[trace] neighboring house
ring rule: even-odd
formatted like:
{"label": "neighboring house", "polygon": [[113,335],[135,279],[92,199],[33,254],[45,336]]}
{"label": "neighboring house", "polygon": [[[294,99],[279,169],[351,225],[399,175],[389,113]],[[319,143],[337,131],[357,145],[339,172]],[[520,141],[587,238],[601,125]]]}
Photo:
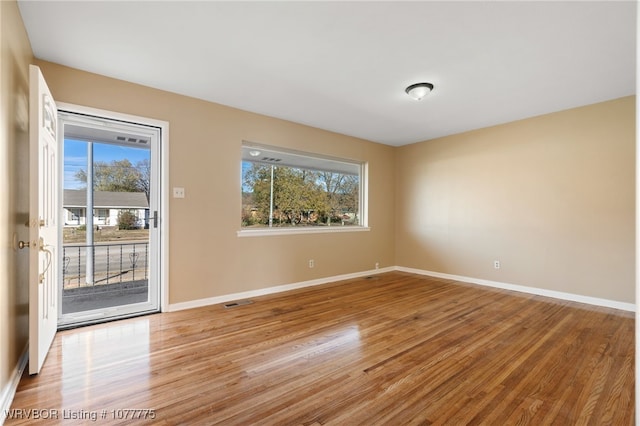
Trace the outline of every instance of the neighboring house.
{"label": "neighboring house", "polygon": [[[93,222],[94,226],[116,226],[118,223],[118,214],[124,211],[128,211],[134,214],[138,219],[138,226],[143,227],[148,226],[149,210],[149,204],[145,193],[141,192],[119,192],[95,191],[93,195],[94,210],[93,213]],[[63,207],[64,209],[63,218],[65,226],[78,226],[86,224],[86,190],[82,190],[65,189],[63,197]]]}

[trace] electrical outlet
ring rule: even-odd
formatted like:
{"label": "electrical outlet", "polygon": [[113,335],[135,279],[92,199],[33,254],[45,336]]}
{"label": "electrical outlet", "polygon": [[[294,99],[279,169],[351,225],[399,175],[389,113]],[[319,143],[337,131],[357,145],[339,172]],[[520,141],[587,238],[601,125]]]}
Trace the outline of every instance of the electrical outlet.
{"label": "electrical outlet", "polygon": [[375,269],[378,270],[379,268],[379,262],[376,262],[375,265]]}
{"label": "electrical outlet", "polygon": [[494,269],[500,269],[501,265],[499,260],[494,260]]}
{"label": "electrical outlet", "polygon": [[314,260],[312,259],[311,258],[308,262],[309,268],[314,268],[315,264]]}
{"label": "electrical outlet", "polygon": [[176,198],[185,198],[185,189],[180,187],[174,187],[173,190],[173,197]]}

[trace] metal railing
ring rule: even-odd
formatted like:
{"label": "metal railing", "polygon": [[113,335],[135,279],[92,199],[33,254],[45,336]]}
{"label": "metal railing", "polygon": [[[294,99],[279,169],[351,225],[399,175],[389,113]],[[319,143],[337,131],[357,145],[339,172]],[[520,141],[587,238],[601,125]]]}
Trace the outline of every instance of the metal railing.
{"label": "metal railing", "polygon": [[[149,242],[136,243],[131,241],[127,243],[102,243],[90,245],[85,244],[79,245],[63,245],[63,257],[62,261],[63,277],[63,289],[128,282],[148,279],[149,251]],[[87,277],[87,261],[91,262],[92,267]]]}

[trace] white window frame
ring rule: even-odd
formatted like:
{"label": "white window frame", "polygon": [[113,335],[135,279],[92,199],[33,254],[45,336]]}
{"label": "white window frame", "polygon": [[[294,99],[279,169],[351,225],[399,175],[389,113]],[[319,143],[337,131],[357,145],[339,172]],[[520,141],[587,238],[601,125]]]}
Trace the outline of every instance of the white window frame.
{"label": "white window frame", "polygon": [[109,216],[109,209],[103,208],[95,208],[94,220],[95,220],[100,223],[97,223],[103,225],[107,222],[106,221]]}
{"label": "white window frame", "polygon": [[[340,163],[346,163],[359,166],[359,218],[360,224],[356,225],[340,226],[306,226],[247,228],[242,228],[236,232],[239,237],[249,237],[283,235],[327,233],[356,232],[366,232],[371,230],[368,224],[368,163],[350,159],[334,157],[312,153],[293,150],[274,146],[255,143],[247,141],[242,141],[242,150],[249,150],[266,151],[270,153],[279,153],[284,155],[305,157],[322,161],[334,161]],[[244,154],[241,158],[240,165],[244,161]],[[240,190],[242,193],[242,181],[240,184]]]}
{"label": "white window frame", "polygon": [[84,216],[84,210],[83,208],[75,207],[68,207],[67,210],[68,215],[67,218],[67,222],[72,222],[76,221],[80,225]]}

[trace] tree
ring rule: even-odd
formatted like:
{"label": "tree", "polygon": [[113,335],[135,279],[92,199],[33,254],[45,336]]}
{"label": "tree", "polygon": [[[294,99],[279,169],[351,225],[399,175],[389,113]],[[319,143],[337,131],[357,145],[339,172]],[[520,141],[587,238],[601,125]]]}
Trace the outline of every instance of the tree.
{"label": "tree", "polygon": [[342,217],[342,214],[349,212],[354,214],[357,210],[358,204],[358,195],[359,185],[358,176],[354,175],[343,174],[323,171],[318,173],[318,180],[326,192],[327,196],[327,213],[329,214],[327,221],[330,225],[330,216],[338,216]]}
{"label": "tree", "polygon": [[[268,223],[270,207],[270,166],[262,165],[253,162],[250,169],[248,169],[244,176],[243,186],[247,192],[254,194],[250,199],[253,205],[248,208],[255,210],[256,220],[264,224]],[[249,211],[244,213],[249,216]]]}
{"label": "tree", "polygon": [[277,213],[281,221],[283,218],[286,223],[293,224],[299,223],[308,220],[309,213],[312,211],[322,211],[326,210],[326,195],[316,183],[316,177],[315,173],[302,169],[298,169],[287,167],[277,167],[274,171],[274,204],[277,208]]}
{"label": "tree", "polygon": [[[330,224],[332,218],[343,221],[343,213],[357,213],[359,184],[358,176],[328,172],[316,171],[284,166],[273,166],[273,219],[280,224],[318,223],[320,221]],[[268,224],[271,204],[271,178],[272,166],[256,163],[252,163],[243,173],[243,207],[242,218],[244,226],[256,223]]]}
{"label": "tree", "polygon": [[136,229],[138,220],[137,216],[133,213],[129,211],[121,211],[118,215],[117,220],[118,230],[129,230]]}
{"label": "tree", "polygon": [[150,190],[151,172],[151,165],[149,159],[144,159],[136,163],[136,168],[139,172],[138,182],[138,186],[146,195],[148,201],[149,199]]}
{"label": "tree", "polygon": [[[150,169],[150,163],[148,159],[140,160],[135,166],[127,159],[121,160],[114,160],[109,163],[102,161],[94,162],[93,169],[94,173],[93,184],[94,190],[99,191],[124,192],[144,192],[149,199]],[[87,180],[87,175],[85,170],[79,170],[75,175],[76,179],[86,184]]]}
{"label": "tree", "polygon": [[[280,223],[296,224],[308,219],[308,213],[322,207],[322,195],[314,182],[313,173],[305,170],[288,167],[273,167],[273,218]],[[252,163],[250,169],[246,171],[244,178],[244,186],[253,193],[252,201],[257,215],[264,224],[268,224],[271,207],[271,178],[272,166]]]}

